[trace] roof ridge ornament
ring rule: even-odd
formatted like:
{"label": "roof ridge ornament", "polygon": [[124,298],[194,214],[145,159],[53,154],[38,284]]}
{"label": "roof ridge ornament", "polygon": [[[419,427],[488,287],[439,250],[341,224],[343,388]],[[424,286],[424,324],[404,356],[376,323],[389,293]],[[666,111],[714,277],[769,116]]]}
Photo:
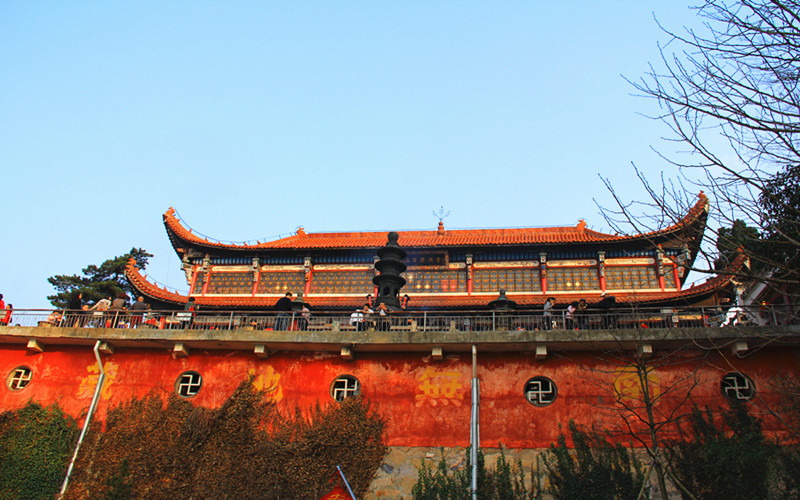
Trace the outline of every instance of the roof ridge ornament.
{"label": "roof ridge ornament", "polygon": [[437,234],[441,236],[445,233],[444,229],[443,220],[452,213],[448,210],[445,214],[445,209],[441,205],[439,211],[433,211],[433,215],[439,219],[438,227],[437,230]]}

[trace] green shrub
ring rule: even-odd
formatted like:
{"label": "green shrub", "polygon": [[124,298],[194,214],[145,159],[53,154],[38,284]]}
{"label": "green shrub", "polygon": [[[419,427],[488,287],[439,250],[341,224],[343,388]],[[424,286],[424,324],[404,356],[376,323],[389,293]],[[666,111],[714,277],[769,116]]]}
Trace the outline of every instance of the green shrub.
{"label": "green shrub", "polygon": [[[724,498],[728,500],[750,500],[755,498],[764,499],[769,497],[768,481],[770,464],[776,455],[776,447],[767,441],[763,434],[760,421],[750,415],[745,404],[731,403],[730,408],[721,411],[722,420],[721,425],[715,424],[711,409],[702,411],[695,407],[690,417],[692,438],[672,444],[670,455],[672,469],[679,480],[696,498]],[[683,498],[691,498],[682,492]]]}
{"label": "green shrub", "polygon": [[543,457],[545,472],[549,485],[546,490],[556,500],[600,500],[615,499],[624,500],[637,498],[645,478],[640,461],[626,448],[618,443],[611,443],[606,436],[595,430],[588,431],[579,429],[574,422],[569,421],[569,431],[574,443],[574,451],[567,447],[565,435],[561,433],[556,444],[552,444]]}
{"label": "green shrub", "polygon": [[151,394],[141,399],[133,399],[109,412],[105,431],[94,427],[79,456],[67,498],[137,498],[160,499],[205,498],[316,499],[330,491],[332,479],[339,464],[355,493],[360,496],[365,493],[387,450],[383,438],[385,421],[361,398],[349,398],[342,402],[313,410],[307,417],[298,409],[291,415],[283,415],[248,381],[244,381],[220,408],[215,410],[195,406],[173,395],[165,403],[159,395]]}
{"label": "green shrub", "polygon": [[79,434],[77,422],[71,417],[67,415],[56,405],[44,407],[34,402],[30,402],[19,410],[0,414],[0,498],[19,500],[47,499],[54,498],[60,489]]}
{"label": "green shrub", "polygon": [[[487,470],[485,466],[484,453],[479,449],[477,467],[478,483],[477,498],[481,500],[532,500],[541,498],[540,477],[535,470],[531,475],[534,481],[529,492],[526,485],[526,480],[520,460],[514,467],[508,463],[501,444],[499,458],[494,468]],[[435,469],[431,469],[424,459],[418,470],[418,479],[412,490],[412,497],[416,500],[471,500],[471,477],[472,469],[470,448],[464,450],[464,466],[449,471],[442,449],[440,460]]]}

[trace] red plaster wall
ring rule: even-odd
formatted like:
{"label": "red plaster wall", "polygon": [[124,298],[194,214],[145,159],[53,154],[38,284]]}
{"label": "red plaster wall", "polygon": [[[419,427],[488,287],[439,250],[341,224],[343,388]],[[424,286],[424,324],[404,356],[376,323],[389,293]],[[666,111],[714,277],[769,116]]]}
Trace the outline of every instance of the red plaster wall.
{"label": "red plaster wall", "polygon": [[[285,409],[310,409],[318,402],[333,404],[328,391],[334,378],[347,373],[360,379],[363,394],[388,418],[387,443],[391,446],[467,446],[469,441],[471,356],[452,355],[439,362],[418,354],[356,354],[355,361],[344,361],[340,356],[317,353],[279,353],[261,360],[249,352],[193,351],[188,358],[173,359],[167,350],[119,350],[113,355],[103,356],[107,377],[97,414],[102,420],[110,407],[154,389],[170,394],[180,373],[191,369],[203,375],[203,387],[192,403],[217,408],[248,375],[253,375],[256,387],[270,389],[273,399]],[[595,425],[613,431],[623,428],[615,400],[613,385],[635,391],[616,364],[591,353],[551,354],[545,361],[538,361],[530,354],[479,354],[478,374],[481,386],[481,445],[492,447],[500,443],[513,448],[538,448],[550,445],[571,418],[581,425]],[[721,376],[730,371],[741,371],[753,380],[758,392],[751,404],[754,413],[763,419],[766,430],[783,435],[782,425],[765,411],[767,406],[777,411],[780,403],[771,385],[777,375],[800,372],[800,352],[793,350],[763,349],[744,358],[728,355],[694,353],[677,362],[656,369],[651,377],[662,394],[657,410],[665,414],[682,401],[686,389],[693,384],[692,400],[699,405],[715,407],[726,404],[719,387]],[[63,348],[32,354],[22,347],[0,347],[0,374],[7,374],[20,365],[28,366],[34,372],[30,384],[19,392],[0,387],[0,410],[18,409],[31,399],[47,404],[57,402],[68,414],[83,415],[91,401],[98,375],[93,352],[88,348]],[[533,376],[545,376],[556,382],[559,392],[554,404],[536,408],[523,398],[524,383]]]}

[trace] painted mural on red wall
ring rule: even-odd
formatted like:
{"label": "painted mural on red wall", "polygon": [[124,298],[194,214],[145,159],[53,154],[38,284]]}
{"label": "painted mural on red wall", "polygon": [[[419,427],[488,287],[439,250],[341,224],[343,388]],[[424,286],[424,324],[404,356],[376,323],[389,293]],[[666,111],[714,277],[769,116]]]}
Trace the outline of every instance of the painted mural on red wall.
{"label": "painted mural on red wall", "polygon": [[[102,421],[108,409],[155,389],[166,396],[176,391],[183,373],[192,372],[201,375],[201,383],[184,385],[197,394],[190,398],[195,405],[218,407],[247,376],[285,411],[312,409],[317,403],[334,404],[331,391],[340,389],[345,396],[352,387],[335,386],[336,378],[345,375],[356,381],[358,390],[388,418],[387,444],[391,446],[468,446],[469,439],[472,363],[469,355],[450,355],[439,361],[419,354],[362,354],[350,362],[336,355],[320,353],[277,353],[264,360],[244,351],[203,351],[176,360],[166,351],[125,349],[103,357],[106,378],[97,414]],[[594,425],[613,432],[624,429],[620,408],[640,405],[641,386],[637,373],[598,353],[580,352],[567,355],[552,354],[542,361],[527,353],[479,353],[481,445],[492,447],[501,442],[511,448],[538,448],[550,445],[570,419],[587,426]],[[794,374],[800,372],[800,357],[796,351],[767,348],[743,358],[717,352],[690,351],[649,372],[649,389],[656,402],[656,414],[669,415],[676,405],[682,405],[681,411],[689,411],[692,404],[715,407],[726,404],[725,390],[731,398],[749,389],[752,412],[763,420],[766,431],[782,435],[782,425],[766,410],[779,411],[779,398],[774,388],[777,367]],[[0,410],[18,409],[31,399],[47,404],[57,403],[75,417],[84,414],[92,399],[99,373],[93,352],[86,348],[62,348],[34,354],[24,348],[6,347],[0,351],[0,373],[13,374],[18,367],[30,368],[30,380],[22,390],[0,389]],[[741,374],[745,383],[725,386],[722,378],[730,374]],[[650,366],[658,366],[657,356]]]}

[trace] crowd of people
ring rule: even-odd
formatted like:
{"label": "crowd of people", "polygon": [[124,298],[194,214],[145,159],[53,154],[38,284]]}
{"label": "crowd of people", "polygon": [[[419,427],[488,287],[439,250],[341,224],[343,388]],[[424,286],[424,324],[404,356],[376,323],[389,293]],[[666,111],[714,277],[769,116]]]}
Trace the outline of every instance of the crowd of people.
{"label": "crowd of people", "polygon": [[[151,306],[140,295],[130,304],[128,295],[123,292],[97,300],[92,304],[84,302],[83,293],[75,292],[69,298],[65,309],[52,311],[39,325],[99,328],[231,328],[234,324],[233,315],[229,324],[215,311],[209,311],[208,315],[198,318],[199,307],[193,296],[189,298],[182,311],[167,314],[151,311]],[[466,330],[502,329],[535,330],[565,329],[569,330],[610,329],[618,328],[617,302],[613,295],[603,292],[598,302],[590,303],[585,299],[576,300],[567,304],[566,308],[558,307],[556,297],[550,297],[545,301],[539,315],[530,311],[500,311],[501,326],[495,323],[495,318],[489,326],[480,314],[463,318],[456,328]],[[307,330],[312,317],[310,306],[301,300],[295,301],[292,293],[288,292],[273,305],[274,319],[267,316],[237,320],[235,326],[248,325],[253,329],[288,330]],[[399,299],[400,308],[390,308],[383,302],[368,294],[364,305],[349,314],[349,326],[358,331],[374,330],[387,331],[409,319],[404,313],[411,298],[406,294]],[[742,308],[734,305],[728,311],[718,326],[736,326],[746,314]],[[0,326],[11,326],[14,305],[4,303],[4,296],[0,293]],[[518,315],[528,317],[523,322],[510,319],[511,323],[501,321]],[[428,320],[436,320],[434,315],[429,315]]]}
{"label": "crowd of people", "polygon": [[358,309],[350,315],[350,325],[356,328],[357,331],[364,331],[370,329],[374,329],[380,331],[387,331],[391,328],[390,311],[386,304],[381,302],[373,309],[368,302],[360,309]]}
{"label": "crowd of people", "polygon": [[81,292],[76,292],[71,295],[64,310],[56,310],[50,313],[45,320],[40,322],[41,325],[95,328],[137,328],[144,324],[150,327],[158,327],[155,322],[147,322],[146,317],[150,311],[150,305],[144,302],[144,296],[139,296],[133,303],[129,305],[129,297],[123,292],[99,299],[93,304],[85,303]]}
{"label": "crowd of people", "polygon": [[[150,316],[151,307],[141,295],[129,305],[129,297],[123,292],[97,300],[94,304],[84,303],[82,292],[75,292],[69,299],[65,310],[51,312],[46,320],[39,323],[57,326],[123,328],[155,327],[164,328],[164,322]],[[603,292],[600,301],[591,306],[583,299],[569,303],[564,314],[564,328],[580,330],[590,328],[590,314],[599,315],[602,328],[616,328],[616,317],[611,313],[616,304],[616,298]],[[376,303],[372,294],[367,294],[365,305],[351,313],[349,323],[358,331],[373,330],[386,331],[390,329],[393,312],[382,302]],[[306,330],[312,315],[308,305],[303,302],[298,311],[294,309],[292,292],[288,292],[273,305],[276,316],[273,330]],[[196,328],[198,306],[194,297],[190,297],[183,310],[175,315],[180,328]],[[547,330],[558,327],[557,320],[561,315],[555,316],[557,298],[551,297],[544,302],[541,328]],[[14,305],[6,305],[0,293],[0,326],[10,326]],[[407,294],[400,299],[401,310],[405,309],[410,299]]]}
{"label": "crowd of people", "polygon": [[[572,330],[584,330],[593,327],[606,329],[617,327],[616,317],[613,313],[613,310],[616,306],[616,298],[604,291],[601,295],[601,300],[590,306],[585,299],[570,302],[564,315],[565,329]],[[552,316],[552,310],[556,302],[556,298],[550,297],[545,304],[544,309],[544,316]],[[545,321],[547,329],[551,329],[552,325],[549,321]],[[591,323],[592,318],[597,320],[596,324]]]}

